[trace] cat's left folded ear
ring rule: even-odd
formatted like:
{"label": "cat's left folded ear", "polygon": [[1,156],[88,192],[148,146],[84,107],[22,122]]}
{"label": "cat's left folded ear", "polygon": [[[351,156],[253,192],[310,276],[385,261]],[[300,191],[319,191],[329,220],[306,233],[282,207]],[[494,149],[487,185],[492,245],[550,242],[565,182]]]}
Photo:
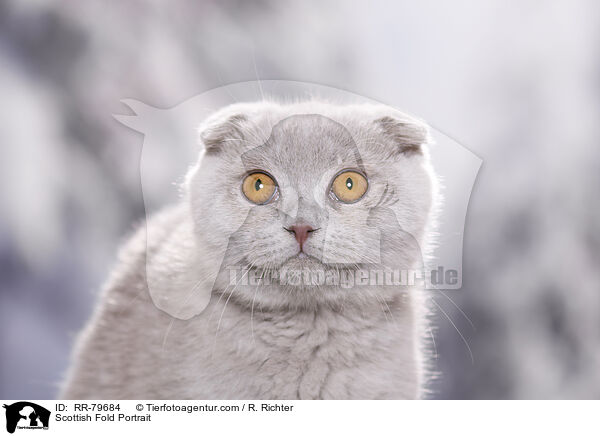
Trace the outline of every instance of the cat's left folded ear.
{"label": "cat's left folded ear", "polygon": [[249,143],[257,146],[261,145],[266,138],[263,133],[255,124],[256,109],[251,105],[243,103],[238,103],[226,107],[216,112],[201,123],[198,130],[199,134],[199,142],[204,148],[207,154],[211,154],[215,155],[224,152],[239,152],[245,148]]}
{"label": "cat's left folded ear", "polygon": [[207,153],[213,154],[221,152],[228,141],[244,140],[244,136],[242,132],[242,125],[248,121],[247,117],[240,113],[227,116],[226,118],[210,119],[201,125],[199,131],[200,140]]}

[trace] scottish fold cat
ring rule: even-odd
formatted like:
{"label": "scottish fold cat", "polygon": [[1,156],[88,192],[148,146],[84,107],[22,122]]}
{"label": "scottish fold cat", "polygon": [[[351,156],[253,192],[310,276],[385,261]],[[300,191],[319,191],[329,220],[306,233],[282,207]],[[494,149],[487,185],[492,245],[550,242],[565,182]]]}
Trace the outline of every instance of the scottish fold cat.
{"label": "scottish fold cat", "polygon": [[203,122],[200,128],[201,157],[186,177],[180,202],[148,219],[121,249],[118,262],[100,296],[95,313],[78,340],[61,397],[71,399],[420,399],[427,376],[427,315],[420,281],[399,281],[397,271],[420,271],[430,238],[436,198],[436,180],[428,157],[428,130],[426,124],[383,105],[339,105],[313,100],[286,104],[274,102],[241,103],[223,108]]}

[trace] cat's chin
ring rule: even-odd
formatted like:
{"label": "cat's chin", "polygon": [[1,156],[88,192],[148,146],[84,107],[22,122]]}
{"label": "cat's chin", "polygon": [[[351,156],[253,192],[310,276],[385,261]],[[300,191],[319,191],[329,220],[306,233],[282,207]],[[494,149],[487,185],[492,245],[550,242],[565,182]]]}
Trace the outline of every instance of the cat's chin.
{"label": "cat's chin", "polygon": [[323,268],[323,263],[316,258],[303,252],[299,252],[298,254],[294,255],[289,258],[282,264],[282,268],[289,269],[307,269]]}

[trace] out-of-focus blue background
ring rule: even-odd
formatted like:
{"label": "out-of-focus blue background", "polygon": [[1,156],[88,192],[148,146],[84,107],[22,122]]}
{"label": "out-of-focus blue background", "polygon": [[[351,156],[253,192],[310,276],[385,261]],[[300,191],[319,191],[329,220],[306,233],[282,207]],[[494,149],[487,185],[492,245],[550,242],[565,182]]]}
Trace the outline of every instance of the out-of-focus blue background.
{"label": "out-of-focus blue background", "polygon": [[562,1],[346,2],[212,1],[196,2],[88,1],[63,3],[9,0],[0,3],[0,349],[0,398],[53,399],[68,363],[73,338],[89,316],[98,291],[115,258],[120,241],[144,215],[139,169],[142,136],[116,122],[110,114],[127,112],[119,101],[131,97],[157,107],[169,107],[208,89],[234,82],[261,79],[301,80],[337,87],[387,103],[401,103],[401,108],[424,119],[480,156],[484,162],[473,194],[466,226],[463,290],[448,293],[473,324],[447,299],[440,295],[435,298],[470,344],[475,362],[452,324],[440,312],[436,339],[439,380],[433,386],[433,398],[600,398],[600,27],[600,5],[594,1]]}

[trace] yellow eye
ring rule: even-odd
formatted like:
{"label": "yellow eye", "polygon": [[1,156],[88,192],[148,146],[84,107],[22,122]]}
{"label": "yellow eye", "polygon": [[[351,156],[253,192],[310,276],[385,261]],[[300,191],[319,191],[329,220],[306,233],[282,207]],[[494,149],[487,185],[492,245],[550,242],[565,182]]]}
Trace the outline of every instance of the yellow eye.
{"label": "yellow eye", "polygon": [[259,205],[268,203],[274,196],[277,186],[275,182],[271,177],[264,173],[257,172],[249,175],[245,178],[242,184],[242,190],[247,199],[254,203]]}
{"label": "yellow eye", "polygon": [[346,171],[339,174],[333,181],[331,189],[337,199],[345,203],[353,203],[362,198],[366,191],[368,186],[367,179],[360,173],[353,171]]}

